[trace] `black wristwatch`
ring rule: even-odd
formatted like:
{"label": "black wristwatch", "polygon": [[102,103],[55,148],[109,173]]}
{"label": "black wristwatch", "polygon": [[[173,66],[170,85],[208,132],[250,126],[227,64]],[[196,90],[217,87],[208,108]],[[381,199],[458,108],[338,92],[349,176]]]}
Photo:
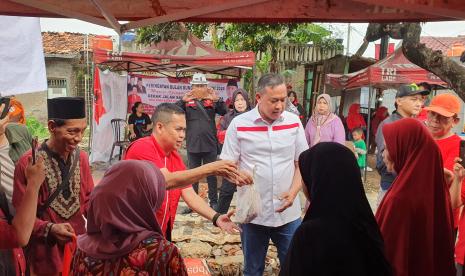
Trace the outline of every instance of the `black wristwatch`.
{"label": "black wristwatch", "polygon": [[214,226],[218,227],[217,222],[218,218],[223,214],[217,213],[216,213],[212,219],[212,222]]}

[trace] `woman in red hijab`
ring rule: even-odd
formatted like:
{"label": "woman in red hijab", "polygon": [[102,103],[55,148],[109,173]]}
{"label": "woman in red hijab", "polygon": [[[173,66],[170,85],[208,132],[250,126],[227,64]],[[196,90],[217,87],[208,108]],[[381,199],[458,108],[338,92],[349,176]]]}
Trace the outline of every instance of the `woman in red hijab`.
{"label": "woman in red hijab", "polygon": [[155,211],[161,206],[165,195],[165,180],[160,170],[148,161],[126,160],[112,166],[105,174],[101,182],[92,192],[88,210],[87,233],[78,237],[77,243],[78,249],[74,257],[72,265],[72,276],[96,275],[172,275],[187,276],[186,268],[179,252],[175,245],[164,239],[159,225],[154,216]]}
{"label": "woman in red hijab", "polygon": [[384,160],[389,171],[397,173],[397,177],[377,210],[376,218],[385,242],[386,255],[394,270],[394,276],[450,276],[455,275],[454,259],[454,246],[452,224],[452,214],[449,195],[444,175],[443,166],[440,150],[426,128],[416,119],[406,118],[384,126],[382,130],[385,140],[386,147],[383,154]]}
{"label": "woman in red hijab", "polygon": [[365,120],[361,114],[360,113],[360,104],[356,103],[350,106],[349,111],[346,122],[347,122],[347,126],[350,132],[355,129],[358,128],[366,128],[366,124]]}

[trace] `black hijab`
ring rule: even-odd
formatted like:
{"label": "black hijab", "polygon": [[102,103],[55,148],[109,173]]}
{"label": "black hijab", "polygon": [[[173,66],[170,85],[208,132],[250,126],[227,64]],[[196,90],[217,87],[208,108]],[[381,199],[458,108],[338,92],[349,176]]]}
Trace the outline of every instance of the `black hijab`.
{"label": "black hijab", "polygon": [[[226,130],[233,119],[237,116],[241,114],[250,110],[251,109],[251,105],[249,99],[248,92],[242,88],[238,88],[233,94],[231,102],[233,108],[223,117],[223,119],[220,124],[220,129],[222,130]],[[246,102],[247,104],[246,110],[244,112],[240,112],[235,109],[234,104],[236,97],[240,94],[241,94]]]}
{"label": "black hijab", "polygon": [[377,276],[391,275],[390,267],[384,255],[383,242],[379,229],[365,194],[361,179],[360,171],[354,154],[346,147],[337,143],[329,142],[322,142],[301,154],[299,160],[300,171],[311,202],[302,224],[297,230],[290,245],[286,261],[282,268],[280,275],[303,275],[336,276],[340,275]]}

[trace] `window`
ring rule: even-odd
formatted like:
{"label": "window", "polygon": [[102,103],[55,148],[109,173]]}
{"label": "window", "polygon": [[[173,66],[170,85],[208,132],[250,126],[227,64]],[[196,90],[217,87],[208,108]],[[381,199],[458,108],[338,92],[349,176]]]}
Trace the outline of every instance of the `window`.
{"label": "window", "polygon": [[49,79],[47,80],[48,86],[48,97],[49,99],[59,97],[63,97],[67,96],[67,80],[65,79]]}

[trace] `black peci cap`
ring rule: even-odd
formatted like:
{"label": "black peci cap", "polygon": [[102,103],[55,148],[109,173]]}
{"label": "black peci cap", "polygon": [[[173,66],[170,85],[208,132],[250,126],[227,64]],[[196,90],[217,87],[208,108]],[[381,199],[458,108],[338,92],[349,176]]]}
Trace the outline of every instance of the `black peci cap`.
{"label": "black peci cap", "polygon": [[86,117],[85,108],[85,102],[84,98],[80,97],[57,97],[59,98],[48,99],[47,101],[48,115],[48,119],[60,119],[64,120],[71,119],[82,119]]}

